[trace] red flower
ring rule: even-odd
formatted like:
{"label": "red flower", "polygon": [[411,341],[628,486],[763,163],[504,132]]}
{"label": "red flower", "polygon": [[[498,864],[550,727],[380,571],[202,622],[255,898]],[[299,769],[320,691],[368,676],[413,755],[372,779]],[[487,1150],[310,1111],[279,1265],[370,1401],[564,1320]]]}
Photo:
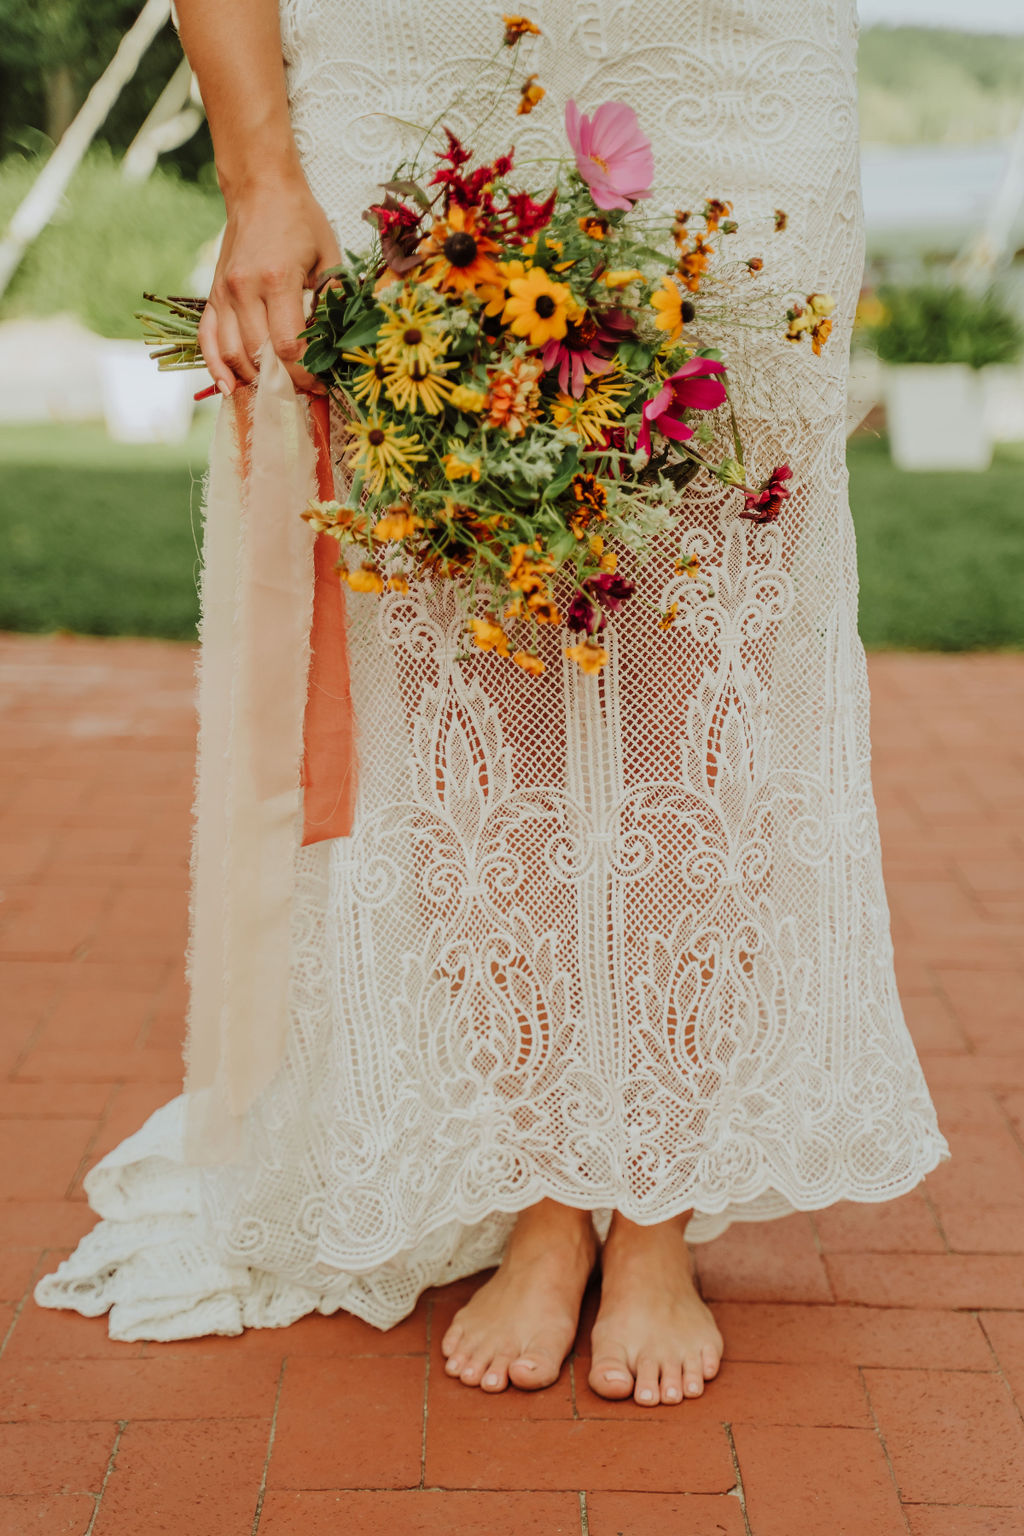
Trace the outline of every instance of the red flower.
{"label": "red flower", "polygon": [[514,226],[514,235],[510,237],[510,243],[518,244],[532,236],[549,223],[554,209],[557,192],[553,191],[544,202],[537,203],[525,192],[514,193],[509,196],[507,206],[507,214]]}
{"label": "red flower", "polygon": [[727,398],[725,387],[714,375],[726,373],[725,365],[719,361],[698,357],[690,360],[668,378],[656,395],[645,403],[642,410],[642,424],[637,440],[637,448],[650,454],[652,425],[663,436],[683,442],[693,436],[693,430],[681,419],[681,412],[686,409],[711,410],[723,404]]}
{"label": "red flower", "polygon": [[781,510],[782,502],[791,495],[784,483],[792,476],[792,470],[787,464],[774,469],[758,493],[746,491],[744,495],[745,510],[738,515],[756,523],[766,523],[775,521]]}
{"label": "red flower", "polygon": [[585,631],[590,637],[604,629],[607,621],[607,614],[613,614],[618,611],[622,604],[634,594],[636,584],[616,574],[602,572],[586,578],[583,583],[583,590],[575,594],[568,608],[566,619],[567,626],[574,631]]}

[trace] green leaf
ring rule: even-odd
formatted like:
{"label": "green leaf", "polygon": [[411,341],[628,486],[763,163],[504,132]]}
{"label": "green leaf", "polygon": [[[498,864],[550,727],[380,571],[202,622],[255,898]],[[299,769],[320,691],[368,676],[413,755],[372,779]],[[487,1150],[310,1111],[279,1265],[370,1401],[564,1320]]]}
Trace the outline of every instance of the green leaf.
{"label": "green leaf", "polygon": [[378,334],[383,318],[380,312],[375,309],[367,312],[337,338],[338,350],[350,350],[376,342]]}

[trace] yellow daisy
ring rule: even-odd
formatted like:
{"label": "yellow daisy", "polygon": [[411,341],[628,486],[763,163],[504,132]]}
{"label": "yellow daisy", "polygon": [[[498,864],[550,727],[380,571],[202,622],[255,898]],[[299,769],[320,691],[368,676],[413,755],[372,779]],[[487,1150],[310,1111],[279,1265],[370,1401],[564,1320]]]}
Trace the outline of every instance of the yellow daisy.
{"label": "yellow daisy", "polygon": [[389,376],[389,369],[375,353],[365,348],[359,348],[342,354],[345,360],[360,364],[360,370],[349,383],[348,388],[354,397],[374,407],[379,404],[384,386]]}
{"label": "yellow daisy", "polygon": [[384,304],[380,306],[386,317],[379,330],[376,357],[388,368],[419,366],[424,371],[430,371],[447,349],[449,338],[439,321],[440,317],[436,309],[411,295],[409,302],[393,308]]}
{"label": "yellow daisy", "polygon": [[564,392],[558,394],[551,408],[553,420],[558,427],[568,426],[582,439],[592,445],[600,444],[621,415],[625,401],[622,397],[628,394],[628,387],[617,373],[612,372],[604,376],[589,381],[582,396],[576,398]]}
{"label": "yellow daisy", "polygon": [[692,303],[684,298],[679,285],[668,275],[662,277],[660,287],[651,294],[650,304],[656,313],[655,324],[657,328],[667,333],[667,341],[676,342],[682,334],[684,325],[693,318],[694,311]]}
{"label": "yellow daisy", "polygon": [[348,424],[348,433],[352,441],[347,460],[348,466],[363,472],[368,490],[376,493],[388,483],[400,490],[407,490],[412,483],[412,465],[427,458],[418,436],[406,432],[374,413],[366,420]]}
{"label": "yellow daisy", "polygon": [[423,366],[417,362],[398,364],[390,376],[386,386],[388,397],[397,408],[414,412],[421,409],[430,414],[436,414],[441,411],[448,396],[450,386],[444,372],[447,364],[435,364],[433,368]]}
{"label": "yellow daisy", "polygon": [[529,269],[525,276],[512,278],[508,283],[509,297],[504,307],[503,318],[515,335],[526,338],[531,347],[542,347],[548,340],[564,338],[567,330],[568,322],[576,307],[568,285],[554,282],[543,268],[535,266]]}

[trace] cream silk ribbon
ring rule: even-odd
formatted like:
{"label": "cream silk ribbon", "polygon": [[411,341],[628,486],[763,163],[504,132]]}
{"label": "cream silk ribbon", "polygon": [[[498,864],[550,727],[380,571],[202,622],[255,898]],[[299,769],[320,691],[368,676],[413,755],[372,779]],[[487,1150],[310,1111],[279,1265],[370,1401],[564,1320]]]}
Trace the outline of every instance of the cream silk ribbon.
{"label": "cream silk ribbon", "polygon": [[[269,346],[262,352],[258,386],[239,392],[221,410],[215,434],[206,499],[199,689],[199,743],[192,866],[189,1033],[186,1056],[187,1154],[195,1163],[220,1160],[236,1153],[244,1116],[280,1066],[287,1036],[292,906],[298,845],[351,830],[353,754],[341,587],[334,570],[336,547],[317,549],[299,513],[317,489],[331,489],[326,408],[318,405],[313,421],[320,438],[315,448],[305,404]],[[317,826],[303,830],[303,782],[307,785]],[[304,744],[304,716],[312,731]]]}

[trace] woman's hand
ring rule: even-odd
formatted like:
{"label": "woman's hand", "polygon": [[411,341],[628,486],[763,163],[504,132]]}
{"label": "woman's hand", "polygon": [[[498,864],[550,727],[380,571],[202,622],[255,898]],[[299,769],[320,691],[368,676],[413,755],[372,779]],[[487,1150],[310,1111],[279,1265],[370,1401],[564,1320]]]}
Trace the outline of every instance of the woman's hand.
{"label": "woman's hand", "polygon": [[315,286],[322,272],[340,262],[340,251],[326,217],[299,174],[240,191],[229,200],[227,224],[210,296],[200,323],[198,339],[206,365],[223,395],[230,395],[239,383],[250,383],[256,378],[260,348],[268,337],[297,388],[317,388],[314,378],[300,366],[305,344],[297,338],[306,325],[301,292]]}

